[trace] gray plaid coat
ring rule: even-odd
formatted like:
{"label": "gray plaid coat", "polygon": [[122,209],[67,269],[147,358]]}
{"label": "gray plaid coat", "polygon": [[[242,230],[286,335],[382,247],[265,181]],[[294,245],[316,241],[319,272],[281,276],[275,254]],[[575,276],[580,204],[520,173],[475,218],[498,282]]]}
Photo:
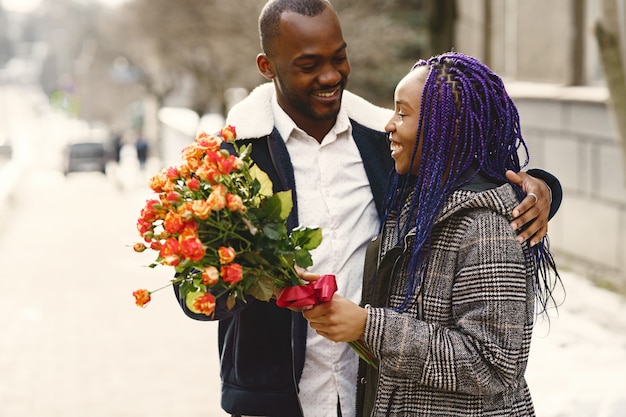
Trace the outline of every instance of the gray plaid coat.
{"label": "gray plaid coat", "polygon": [[[409,253],[401,248],[391,248],[396,241],[392,227],[386,225],[379,241],[378,272],[375,283],[365,281],[363,300],[371,302],[363,340],[379,359],[379,376],[369,367],[368,378],[362,378],[360,382],[368,385],[365,395],[365,415],[380,416],[443,416],[447,417],[502,416],[534,416],[532,401],[524,376],[528,358],[534,317],[534,263],[525,244],[518,243],[514,232],[509,225],[511,211],[519,202],[509,184],[481,192],[457,190],[447,201],[435,224],[429,267],[417,300],[406,313],[399,313],[389,308],[399,306],[405,298]],[[387,276],[380,276],[386,264]]]}

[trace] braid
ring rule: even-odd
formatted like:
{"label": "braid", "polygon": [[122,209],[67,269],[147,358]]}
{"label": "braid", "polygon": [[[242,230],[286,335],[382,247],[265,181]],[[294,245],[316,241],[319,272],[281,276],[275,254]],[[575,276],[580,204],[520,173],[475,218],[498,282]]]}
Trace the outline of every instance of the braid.
{"label": "braid", "polygon": [[[413,250],[409,264],[409,280],[404,302],[396,309],[406,311],[418,288],[428,265],[433,225],[445,202],[454,191],[480,173],[496,183],[507,183],[505,172],[511,170],[518,172],[521,168],[518,153],[521,147],[526,155],[523,167],[528,163],[528,150],[522,137],[517,109],[505,89],[501,78],[476,59],[459,53],[449,52],[429,59],[418,61],[410,71],[427,65],[429,71],[423,89],[416,144],[411,159],[413,165],[420,137],[422,149],[422,158],[417,175],[395,173],[390,180],[390,192],[385,209],[385,218],[396,215],[397,244],[401,244],[410,231]],[[554,264],[548,250],[542,244],[540,249],[530,251],[537,262],[539,274]],[[551,291],[536,290],[544,308]],[[516,184],[511,184],[521,199],[523,192]],[[467,173],[473,167],[477,167],[468,178]]]}

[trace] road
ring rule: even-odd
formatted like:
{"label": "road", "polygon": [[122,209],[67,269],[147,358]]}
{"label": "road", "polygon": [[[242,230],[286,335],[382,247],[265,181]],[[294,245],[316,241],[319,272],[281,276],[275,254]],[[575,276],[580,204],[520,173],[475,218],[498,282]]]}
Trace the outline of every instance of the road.
{"label": "road", "polygon": [[[72,174],[65,179],[58,168],[58,144],[53,138],[60,133],[52,124],[43,121],[29,126],[40,134],[26,134],[32,156],[25,158],[27,170],[16,178],[17,190],[0,217],[0,417],[225,417],[219,406],[220,391],[215,323],[193,321],[182,314],[169,288],[154,294],[152,303],[143,310],[134,305],[131,292],[138,288],[155,288],[167,283],[172,273],[166,267],[153,269],[144,267],[153,259],[151,253],[135,254],[130,246],[137,240],[135,221],[145,199],[149,196],[146,184],[147,173],[140,173],[130,151],[124,152],[122,167],[111,166],[108,176],[94,173]],[[557,317],[536,326],[527,374],[538,417],[626,417],[626,305],[623,297],[595,287],[582,277],[563,271],[568,296]]]}

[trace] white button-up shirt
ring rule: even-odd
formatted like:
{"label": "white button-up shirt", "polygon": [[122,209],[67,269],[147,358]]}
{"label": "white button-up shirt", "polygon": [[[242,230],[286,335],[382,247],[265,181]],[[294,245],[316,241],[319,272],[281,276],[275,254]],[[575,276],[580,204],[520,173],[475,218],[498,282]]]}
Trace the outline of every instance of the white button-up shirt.
{"label": "white button-up shirt", "polygon": [[[340,111],[335,125],[320,143],[296,126],[292,119],[280,108],[274,95],[272,102],[275,126],[285,141],[294,168],[298,208],[299,225],[321,227],[323,238],[320,246],[312,251],[313,265],[308,271],[320,274],[334,274],[337,280],[338,294],[356,303],[360,303],[363,267],[366,247],[371,238],[378,233],[379,221],[370,186],[359,151],[352,137],[352,127],[345,112]],[[305,364],[299,387],[299,397],[305,417],[335,417],[337,413],[337,399],[339,398],[343,417],[353,417],[355,412],[358,357],[348,344],[332,342],[320,336],[309,327],[307,335]]]}

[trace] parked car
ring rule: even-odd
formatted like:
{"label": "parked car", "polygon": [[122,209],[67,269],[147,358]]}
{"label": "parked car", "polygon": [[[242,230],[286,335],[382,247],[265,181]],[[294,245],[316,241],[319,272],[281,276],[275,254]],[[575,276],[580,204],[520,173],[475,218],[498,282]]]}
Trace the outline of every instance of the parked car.
{"label": "parked car", "polygon": [[93,171],[106,173],[107,155],[104,142],[96,141],[85,141],[81,142],[75,142],[69,143],[66,147],[64,157],[64,165],[63,170],[65,176],[72,172],[84,172]]}

